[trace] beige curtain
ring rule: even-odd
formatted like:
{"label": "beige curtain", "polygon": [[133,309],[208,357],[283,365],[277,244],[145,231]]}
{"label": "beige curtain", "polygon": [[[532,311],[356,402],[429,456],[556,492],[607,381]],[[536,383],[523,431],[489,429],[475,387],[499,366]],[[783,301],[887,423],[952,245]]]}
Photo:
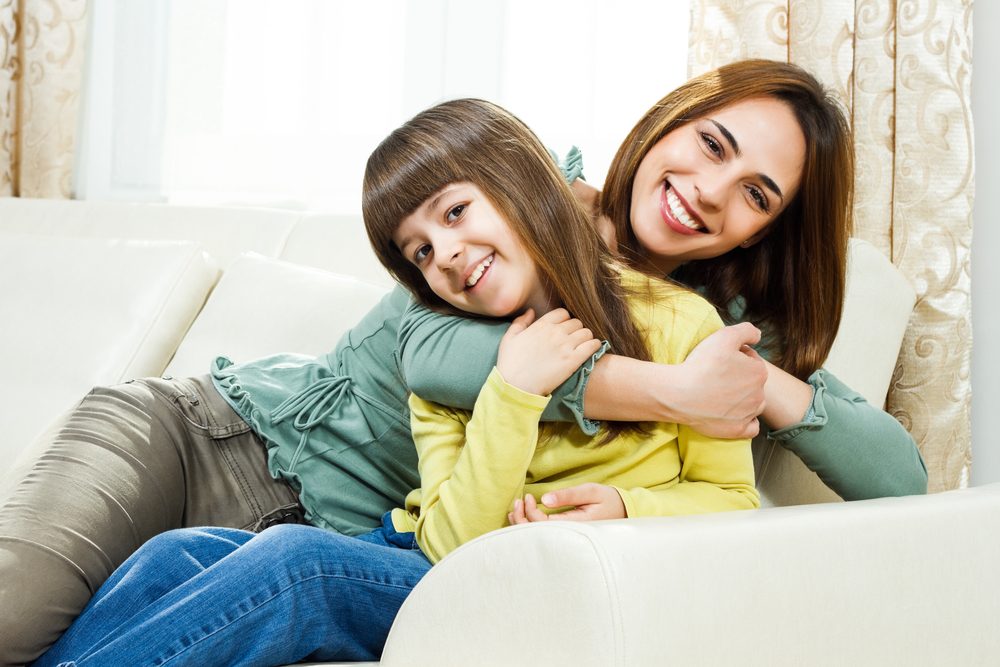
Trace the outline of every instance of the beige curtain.
{"label": "beige curtain", "polygon": [[0,196],[70,198],[73,161],[83,69],[87,0],[0,0]]}
{"label": "beige curtain", "polygon": [[890,389],[886,408],[914,435],[928,466],[931,492],[967,485],[971,460],[970,400],[971,322],[970,299],[970,261],[974,164],[970,98],[972,15],[971,0],[692,0],[689,66],[692,75],[740,58],[759,57],[791,61],[813,72],[841,98],[852,117],[858,162],[855,233],[879,247],[914,284],[919,296]]}

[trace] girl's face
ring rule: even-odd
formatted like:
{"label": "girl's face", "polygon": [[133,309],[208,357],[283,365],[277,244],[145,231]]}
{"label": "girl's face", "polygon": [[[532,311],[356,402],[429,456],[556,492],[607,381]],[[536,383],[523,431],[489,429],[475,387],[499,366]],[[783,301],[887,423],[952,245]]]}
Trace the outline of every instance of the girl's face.
{"label": "girl's face", "polygon": [[688,260],[717,257],[741,245],[748,246],[763,237],[765,229],[796,195],[805,159],[805,138],[791,108],[776,98],[762,97],[738,102],[675,129],[655,143],[640,163],[633,182],[630,216],[632,230],[654,264],[666,274]]}
{"label": "girl's face", "polygon": [[535,263],[503,218],[483,192],[472,183],[451,183],[432,196],[402,222],[393,235],[393,240],[406,259],[418,267],[432,291],[444,301],[465,312],[496,317],[506,317],[532,307],[538,316],[554,308],[543,284]]}

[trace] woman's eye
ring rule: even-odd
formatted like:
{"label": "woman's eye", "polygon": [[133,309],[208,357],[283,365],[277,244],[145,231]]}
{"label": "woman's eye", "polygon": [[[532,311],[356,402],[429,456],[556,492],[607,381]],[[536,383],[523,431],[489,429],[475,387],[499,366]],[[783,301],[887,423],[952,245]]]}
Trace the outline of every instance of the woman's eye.
{"label": "woman's eye", "polygon": [[751,196],[757,206],[762,212],[767,213],[769,209],[768,201],[764,193],[758,188],[751,185],[748,189]]}
{"label": "woman's eye", "polygon": [[710,152],[717,156],[721,156],[723,152],[720,144],[710,135],[706,133],[702,133],[701,136],[704,143]]}
{"label": "woman's eye", "polygon": [[429,255],[431,251],[431,245],[425,244],[418,247],[414,253],[413,259],[416,264],[421,264]]}
{"label": "woman's eye", "polygon": [[464,212],[466,208],[466,204],[460,204],[450,208],[446,216],[448,222],[454,222],[460,218]]}

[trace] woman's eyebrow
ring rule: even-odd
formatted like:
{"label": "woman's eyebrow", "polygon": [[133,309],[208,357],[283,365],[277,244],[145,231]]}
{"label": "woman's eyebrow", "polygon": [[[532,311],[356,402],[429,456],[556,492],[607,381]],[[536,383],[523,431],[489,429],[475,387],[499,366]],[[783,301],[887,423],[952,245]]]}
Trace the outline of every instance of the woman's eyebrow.
{"label": "woman's eyebrow", "polygon": [[[714,119],[709,119],[712,124],[714,124],[730,145],[734,153],[738,158],[741,154],[741,150],[736,139],[726,127]],[[771,190],[783,201],[784,197],[780,188],[773,179],[762,173],[758,173],[757,176],[766,187]]]}

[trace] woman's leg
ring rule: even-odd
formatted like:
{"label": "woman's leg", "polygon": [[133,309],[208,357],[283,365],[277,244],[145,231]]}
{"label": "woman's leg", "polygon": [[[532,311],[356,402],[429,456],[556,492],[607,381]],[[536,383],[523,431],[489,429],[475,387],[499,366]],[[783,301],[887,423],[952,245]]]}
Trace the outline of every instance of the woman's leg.
{"label": "woman's leg", "polygon": [[304,660],[378,660],[399,606],[431,565],[418,549],[351,538],[309,526],[289,525],[272,527],[257,535],[239,530],[212,528],[172,531],[151,540],[113,575],[62,639],[37,664],[41,667],[71,660],[78,666],[93,664],[160,664],[168,660],[173,665],[278,665]]}
{"label": "woman's leg", "polygon": [[0,491],[0,665],[29,663],[45,650],[73,620],[106,578],[147,539],[163,531],[197,522],[243,527],[253,525],[266,513],[296,502],[291,489],[269,477],[262,445],[213,387],[207,377],[181,380],[149,379],[92,391],[35,445],[36,458],[21,476],[6,481]]}

